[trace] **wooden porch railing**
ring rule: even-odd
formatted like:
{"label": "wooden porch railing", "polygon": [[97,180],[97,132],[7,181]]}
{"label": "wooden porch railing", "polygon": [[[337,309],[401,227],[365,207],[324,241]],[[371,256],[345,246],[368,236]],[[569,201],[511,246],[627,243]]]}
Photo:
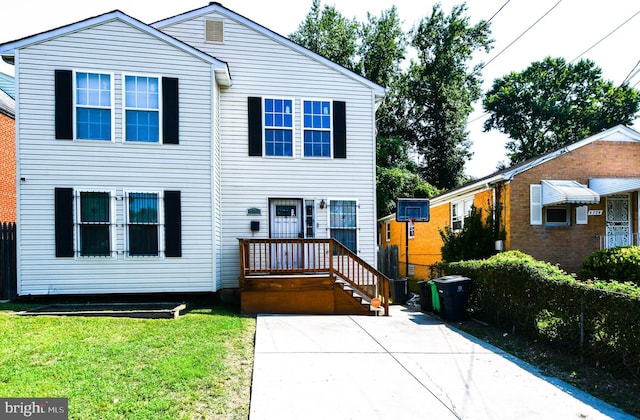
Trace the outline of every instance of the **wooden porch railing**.
{"label": "wooden porch railing", "polygon": [[241,279],[251,275],[261,275],[270,274],[275,275],[309,273],[326,273],[343,281],[365,296],[370,299],[378,298],[387,316],[389,312],[389,279],[339,242],[333,239],[239,239],[240,253]]}

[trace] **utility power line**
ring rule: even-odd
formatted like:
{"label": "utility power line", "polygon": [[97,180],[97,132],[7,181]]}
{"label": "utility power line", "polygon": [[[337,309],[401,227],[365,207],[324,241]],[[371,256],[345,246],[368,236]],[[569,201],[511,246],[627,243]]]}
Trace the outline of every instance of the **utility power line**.
{"label": "utility power line", "polygon": [[599,40],[594,44],[579,55],[569,62],[572,63],[578,59],[589,51],[595,47],[611,35],[617,31],[626,24],[639,14],[640,14],[640,10],[634,14],[613,30]]}
{"label": "utility power line", "polygon": [[509,48],[530,30],[535,26],[552,11],[562,2],[562,0],[558,0],[558,2],[548,10],[538,19],[530,26],[515,39],[503,49],[499,53],[486,63],[482,65],[481,69],[485,68],[489,64],[497,58]]}
{"label": "utility power line", "polygon": [[487,20],[487,23],[491,22],[492,19],[502,11],[502,9],[512,0],[507,0],[494,14],[492,17]]}

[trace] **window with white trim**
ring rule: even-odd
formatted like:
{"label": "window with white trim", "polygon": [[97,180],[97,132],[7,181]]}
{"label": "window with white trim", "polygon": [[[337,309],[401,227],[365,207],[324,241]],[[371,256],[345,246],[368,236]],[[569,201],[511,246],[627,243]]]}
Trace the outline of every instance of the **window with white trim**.
{"label": "window with white trim", "polygon": [[157,192],[127,192],[126,196],[127,222],[127,247],[129,256],[157,256],[161,255],[160,243],[161,231],[162,207],[159,202],[161,195]]}
{"label": "window with white trim", "polygon": [[337,240],[353,252],[357,253],[357,201],[353,200],[331,200],[329,204],[330,237]]}
{"label": "window with white trim", "polygon": [[293,157],[293,101],[290,99],[278,99],[264,98],[264,128],[265,156]]}
{"label": "window with white trim", "polygon": [[77,251],[79,256],[88,257],[103,257],[112,255],[114,242],[113,233],[114,197],[113,191],[80,191],[77,201],[76,219],[77,235],[78,239],[77,246]]}
{"label": "window with white trim", "polygon": [[473,197],[451,203],[451,226],[452,230],[456,231],[461,230],[464,226],[465,219],[470,216],[474,201]]}
{"label": "window with white trim", "polygon": [[331,101],[313,100],[305,100],[303,103],[303,153],[304,157],[314,157],[331,158],[331,143],[332,125]]}
{"label": "window with white trim", "polygon": [[391,224],[390,222],[386,222],[385,225],[385,238],[386,242],[390,242],[391,240]]}
{"label": "window with white trim", "polygon": [[83,72],[75,72],[75,138],[87,140],[112,140],[112,103],[113,105],[112,94],[113,89],[112,82],[112,75],[110,74]]}
{"label": "window with white trim", "polygon": [[161,137],[161,122],[160,110],[161,86],[159,77],[130,75],[124,75],[124,84],[125,141],[159,143]]}
{"label": "window with white trim", "polygon": [[407,222],[408,233],[409,239],[411,239],[415,238],[415,226],[414,222],[410,220],[410,221]]}

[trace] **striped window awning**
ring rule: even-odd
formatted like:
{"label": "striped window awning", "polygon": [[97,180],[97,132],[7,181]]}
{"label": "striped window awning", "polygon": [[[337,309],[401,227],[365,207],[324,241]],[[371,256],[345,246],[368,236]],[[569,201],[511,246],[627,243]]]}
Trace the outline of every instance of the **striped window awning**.
{"label": "striped window awning", "polygon": [[599,204],[601,195],[584,185],[572,180],[542,180],[542,205],[545,206],[565,204],[580,204],[584,205],[591,204]]}

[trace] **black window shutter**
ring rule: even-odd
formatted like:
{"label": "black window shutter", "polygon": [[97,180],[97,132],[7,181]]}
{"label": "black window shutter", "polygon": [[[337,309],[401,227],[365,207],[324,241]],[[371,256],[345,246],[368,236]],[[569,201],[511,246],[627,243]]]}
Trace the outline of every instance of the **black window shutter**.
{"label": "black window shutter", "polygon": [[73,140],[73,85],[72,81],[73,75],[71,70],[55,70],[55,138],[62,140]]}
{"label": "black window shutter", "polygon": [[341,101],[333,101],[333,158],[346,158],[346,103]]}
{"label": "black window shutter", "polygon": [[248,97],[248,125],[249,129],[248,133],[249,141],[248,145],[249,151],[249,156],[262,156],[262,99],[259,97]]}
{"label": "black window shutter", "polygon": [[163,144],[179,144],[179,88],[178,79],[176,78],[162,77],[162,84],[163,116]]}
{"label": "black window shutter", "polygon": [[73,240],[73,189],[69,188],[55,188],[55,239],[56,257],[74,257]]}
{"label": "black window shutter", "polygon": [[165,191],[164,194],[165,216],[165,257],[182,257],[182,246],[181,225],[181,195],[180,191]]}

